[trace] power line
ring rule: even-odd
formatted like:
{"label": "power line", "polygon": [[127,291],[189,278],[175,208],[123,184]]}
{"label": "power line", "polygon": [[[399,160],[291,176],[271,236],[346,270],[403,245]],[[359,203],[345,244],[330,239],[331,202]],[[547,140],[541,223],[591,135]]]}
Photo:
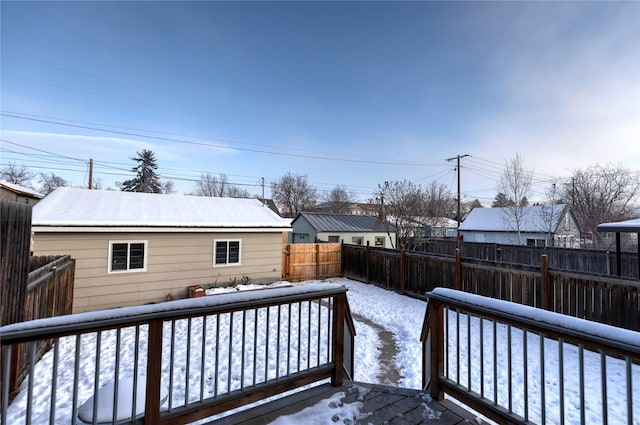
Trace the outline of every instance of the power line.
{"label": "power line", "polygon": [[70,127],[102,132],[143,138],[162,141],[200,146],[230,150],[235,150],[256,153],[272,155],[310,159],[336,161],[341,162],[386,165],[413,166],[424,166],[429,165],[424,163],[408,162],[400,162],[376,160],[369,160],[349,159],[342,157],[329,157],[312,155],[296,154],[279,152],[264,150],[218,145],[210,143],[198,142],[172,138],[153,136],[137,133],[100,128],[59,122],[49,120],[18,116],[2,112],[0,115],[7,117],[18,119]]}

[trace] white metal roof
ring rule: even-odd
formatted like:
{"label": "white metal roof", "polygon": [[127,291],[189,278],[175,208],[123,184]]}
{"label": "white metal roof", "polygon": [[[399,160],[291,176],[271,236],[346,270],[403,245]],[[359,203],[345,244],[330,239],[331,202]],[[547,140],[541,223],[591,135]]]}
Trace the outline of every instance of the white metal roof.
{"label": "white metal roof", "polygon": [[[500,208],[495,207],[493,208],[474,208],[460,226],[459,231],[481,231],[504,232],[510,232],[514,231],[513,221],[510,217],[508,207]],[[520,231],[525,232],[544,232],[556,229],[559,221],[567,207],[564,203],[554,205],[523,207],[522,212],[522,221],[520,227]]]}
{"label": "white metal roof", "polygon": [[33,207],[32,226],[74,227],[157,227],[180,228],[290,228],[290,224],[256,199],[225,198],[142,193],[100,190],[78,189],[62,187],[56,189]]}

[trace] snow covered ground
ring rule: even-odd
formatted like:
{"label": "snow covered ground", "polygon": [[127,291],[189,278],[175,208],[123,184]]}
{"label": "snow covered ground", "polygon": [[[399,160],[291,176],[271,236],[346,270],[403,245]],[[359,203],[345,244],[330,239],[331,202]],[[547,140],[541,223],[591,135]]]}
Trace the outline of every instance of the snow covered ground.
{"label": "snow covered ground", "polygon": [[[379,331],[379,325],[392,334],[398,351],[392,360],[399,374],[398,386],[418,389],[421,385],[422,349],[419,338],[427,303],[372,286],[341,278],[324,281],[346,286],[348,291],[347,295],[352,313],[367,320],[356,321],[355,360],[355,381],[378,383],[387,372],[380,361],[383,341]],[[74,362],[75,338],[63,338],[61,342],[59,364],[57,417],[68,419],[55,423],[67,423],[72,408],[71,401],[72,375]],[[609,415],[608,424],[626,424],[626,387],[623,381],[625,363],[608,358],[606,366],[611,381],[607,387]],[[546,396],[544,405],[548,423],[558,423],[559,393],[557,342],[545,341],[544,383]],[[310,423],[309,418],[314,417],[313,424],[334,424],[332,418],[358,418],[360,405],[356,403],[336,407],[336,399],[329,399],[297,416],[281,418],[275,424]],[[54,353],[48,352],[36,366],[34,387],[33,424],[48,423],[50,406],[47,400],[51,395],[52,381],[50,372]],[[509,338],[506,327],[498,326],[496,336],[503,347],[510,341],[513,348],[511,356],[514,372],[512,383],[516,396],[513,402],[515,411],[524,411],[524,377],[522,373],[524,338],[522,332],[513,332]],[[536,397],[539,393],[540,345],[537,335],[527,334],[527,366],[529,377],[526,384],[529,389],[528,414],[533,422],[541,423],[541,400]],[[599,355],[586,352],[584,366],[588,378],[585,404],[587,423],[601,423],[600,380],[601,363]],[[563,351],[566,370],[564,378],[566,424],[579,422],[577,383],[578,350],[567,346]],[[80,404],[93,394],[94,356],[81,356]],[[101,374],[106,384],[109,376],[113,376],[115,332],[103,334],[100,342],[106,355],[101,363]],[[491,356],[484,355],[485,375],[482,381],[477,367],[472,369],[471,379],[474,390],[479,391],[480,382],[484,383],[484,393],[493,394],[493,369]],[[21,391],[8,409],[7,424],[25,424],[26,379]],[[187,356],[184,349],[188,329],[177,327],[175,347],[183,347],[176,350],[177,362],[183,362],[179,356]],[[468,378],[466,345],[462,344],[460,355],[460,374],[462,383],[466,383]],[[498,354],[498,381],[505,382],[507,370],[505,351]],[[449,338],[449,370],[455,377],[457,364],[455,357],[455,338]],[[640,424],[640,395],[636,386],[634,390],[634,424]],[[87,353],[96,346],[96,337],[82,338],[82,345],[87,344]],[[479,320],[471,320],[471,335],[476,339],[480,326]],[[493,328],[484,323],[485,342],[492,342]],[[186,387],[173,388],[173,397],[180,399],[185,397]],[[506,400],[507,385],[498,385],[498,400]],[[633,379],[636,384],[640,382],[640,367],[633,365]],[[479,364],[479,350],[472,349],[471,364]],[[258,359],[259,370],[272,369],[276,367]],[[125,336],[122,346],[135,345],[133,337]],[[466,319],[460,321],[460,333],[466,338]],[[240,287],[210,292],[234,291],[254,288]],[[227,383],[222,372],[221,385]],[[145,342],[143,337],[138,343],[142,347]],[[280,283],[273,286],[283,286],[289,283]],[[189,389],[191,395],[197,391]]]}

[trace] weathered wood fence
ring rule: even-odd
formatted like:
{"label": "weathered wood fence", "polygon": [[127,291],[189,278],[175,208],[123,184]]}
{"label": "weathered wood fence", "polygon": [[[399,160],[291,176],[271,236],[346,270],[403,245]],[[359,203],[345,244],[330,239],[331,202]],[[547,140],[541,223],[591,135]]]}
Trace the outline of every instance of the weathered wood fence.
{"label": "weathered wood fence", "polygon": [[322,279],[341,276],[341,243],[315,243],[313,244],[288,244],[284,246],[283,255],[282,278],[289,281],[299,281],[309,279]]}
{"label": "weathered wood fence", "polygon": [[344,244],[342,254],[342,264],[343,276],[373,284],[401,293],[424,299],[426,293],[438,287],[453,288],[476,294],[518,303],[572,316],[629,329],[640,331],[640,280],[551,269],[547,255],[541,255],[540,266],[527,266],[519,264],[463,258],[458,250],[455,257],[411,251],[382,249]]}
{"label": "weathered wood fence", "polygon": [[[2,243],[1,267],[2,285],[0,289],[2,307],[1,326],[31,320],[70,314],[72,310],[75,269],[75,260],[68,256],[52,256],[30,257],[31,213],[31,207],[26,204],[2,200],[0,207]],[[20,344],[12,353],[9,388],[11,394],[16,390],[27,371],[29,362],[25,348]],[[48,341],[40,341],[36,350],[36,359],[51,346]]]}
{"label": "weathered wood fence", "polygon": [[[541,255],[547,255],[549,266],[554,269],[569,270],[578,272],[595,273],[605,275],[619,275],[616,266],[616,253],[612,251],[591,250],[550,247],[541,247],[506,245],[491,243],[468,242],[453,240],[431,239],[420,242],[416,250],[430,254],[444,255],[454,257],[458,247],[463,258],[472,259],[470,258],[536,266],[541,266]],[[638,255],[630,252],[621,252],[621,260],[620,275],[626,277],[639,278]]]}

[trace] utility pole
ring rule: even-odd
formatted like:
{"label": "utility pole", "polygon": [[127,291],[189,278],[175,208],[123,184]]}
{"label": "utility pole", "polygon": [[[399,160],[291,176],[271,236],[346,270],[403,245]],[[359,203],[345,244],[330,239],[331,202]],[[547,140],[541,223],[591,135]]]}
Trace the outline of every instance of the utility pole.
{"label": "utility pole", "polygon": [[457,160],[457,164],[456,168],[457,172],[457,224],[459,229],[461,222],[461,196],[460,173],[460,159],[471,155],[465,154],[463,155],[458,155],[454,157],[446,159],[448,161]]}
{"label": "utility pole", "polygon": [[93,165],[93,161],[91,158],[89,161],[89,176],[88,189],[91,190],[92,188]]}

